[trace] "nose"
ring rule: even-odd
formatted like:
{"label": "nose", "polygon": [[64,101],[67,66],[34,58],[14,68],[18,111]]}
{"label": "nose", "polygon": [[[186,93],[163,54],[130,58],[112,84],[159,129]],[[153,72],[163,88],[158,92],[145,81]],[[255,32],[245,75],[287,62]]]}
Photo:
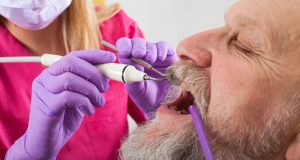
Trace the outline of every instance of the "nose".
{"label": "nose", "polygon": [[186,40],[181,41],[177,48],[177,52],[178,56],[180,59],[189,63],[194,63],[202,67],[210,67],[211,65],[212,60],[211,45],[210,43],[211,39],[210,37],[211,33],[209,32],[202,32],[185,39]]}

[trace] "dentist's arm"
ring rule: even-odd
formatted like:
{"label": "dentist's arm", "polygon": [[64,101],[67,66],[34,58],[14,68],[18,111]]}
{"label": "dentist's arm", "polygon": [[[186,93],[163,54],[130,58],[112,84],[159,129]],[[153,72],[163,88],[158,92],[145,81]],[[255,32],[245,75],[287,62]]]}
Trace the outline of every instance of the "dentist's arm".
{"label": "dentist's arm", "polygon": [[29,159],[35,160],[46,159],[55,159],[61,149],[79,127],[83,119],[84,115],[91,115],[95,112],[94,105],[100,107],[105,103],[102,93],[108,90],[108,81],[99,71],[94,65],[105,63],[109,63],[115,61],[115,56],[108,52],[96,50],[87,50],[85,51],[76,51],[69,54],[46,69],[35,79],[32,85],[32,97],[31,101],[29,125],[24,135],[19,138],[8,151],[6,155],[6,160]]}

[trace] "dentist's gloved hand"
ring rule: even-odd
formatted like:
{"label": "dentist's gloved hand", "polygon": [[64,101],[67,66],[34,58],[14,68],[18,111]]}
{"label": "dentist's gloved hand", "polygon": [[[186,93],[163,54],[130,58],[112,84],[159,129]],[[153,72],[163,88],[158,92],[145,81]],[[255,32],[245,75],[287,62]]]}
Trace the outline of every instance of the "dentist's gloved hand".
{"label": "dentist's gloved hand", "polygon": [[55,159],[61,149],[79,127],[85,115],[92,115],[95,111],[94,105],[100,107],[105,103],[102,93],[108,90],[108,81],[94,65],[98,64],[114,62],[115,60],[115,56],[109,52],[97,50],[88,50],[84,51],[76,51],[67,55],[43,71],[34,81],[32,87],[32,95],[30,113],[29,125],[24,135],[17,140],[9,150],[6,156],[6,159],[30,159],[34,160],[39,159]]}
{"label": "dentist's gloved hand", "polygon": [[[137,69],[143,71],[149,75],[153,77],[160,77],[160,75],[146,69],[130,60],[130,57],[134,57],[143,60],[147,62],[163,73],[165,72],[166,68],[173,64],[177,59],[177,57],[174,50],[165,42],[152,43],[148,42],[143,39],[139,38],[131,39],[126,38],[122,38],[118,40],[116,45],[119,53],[118,56],[119,60],[121,63],[134,65]],[[157,110],[164,95],[171,85],[167,80],[162,81],[148,81],[137,83],[130,84],[126,84],[126,88],[131,98],[146,115],[149,119],[153,117],[153,113]]]}

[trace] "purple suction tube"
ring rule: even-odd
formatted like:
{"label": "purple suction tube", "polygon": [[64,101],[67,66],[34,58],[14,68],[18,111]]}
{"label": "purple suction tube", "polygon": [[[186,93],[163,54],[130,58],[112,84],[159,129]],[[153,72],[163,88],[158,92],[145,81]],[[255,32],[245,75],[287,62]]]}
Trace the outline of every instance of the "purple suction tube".
{"label": "purple suction tube", "polygon": [[192,117],[192,118],[196,132],[198,136],[198,139],[200,143],[202,151],[204,154],[206,160],[214,160],[214,158],[212,152],[210,148],[206,134],[204,130],[202,119],[202,118],[198,109],[197,106],[193,105],[192,105],[190,106],[189,107],[189,111]]}

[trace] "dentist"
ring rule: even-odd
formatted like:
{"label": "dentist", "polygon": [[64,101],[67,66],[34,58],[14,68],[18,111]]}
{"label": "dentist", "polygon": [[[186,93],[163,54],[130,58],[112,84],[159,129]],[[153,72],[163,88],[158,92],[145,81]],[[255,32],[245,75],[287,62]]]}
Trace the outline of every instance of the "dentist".
{"label": "dentist", "polygon": [[126,86],[121,83],[107,80],[93,65],[113,62],[117,59],[113,53],[104,50],[109,50],[99,45],[100,40],[103,39],[111,43],[115,44],[119,37],[130,37],[120,39],[117,44],[119,52],[119,62],[135,65],[138,69],[143,70],[141,66],[135,64],[129,60],[130,56],[146,60],[163,71],[175,61],[176,57],[173,50],[164,42],[152,43],[134,37],[143,37],[142,33],[134,21],[130,18],[116,5],[95,10],[91,0],[2,0],[0,6],[0,56],[38,56],[48,52],[66,56],[45,70],[41,64],[0,64],[0,158],[17,159],[117,159],[121,140],[128,133],[127,122],[127,113],[130,113],[139,123],[144,120],[144,115],[151,117],[153,112],[158,105],[158,100],[169,86],[167,82],[158,83],[150,81]]}

